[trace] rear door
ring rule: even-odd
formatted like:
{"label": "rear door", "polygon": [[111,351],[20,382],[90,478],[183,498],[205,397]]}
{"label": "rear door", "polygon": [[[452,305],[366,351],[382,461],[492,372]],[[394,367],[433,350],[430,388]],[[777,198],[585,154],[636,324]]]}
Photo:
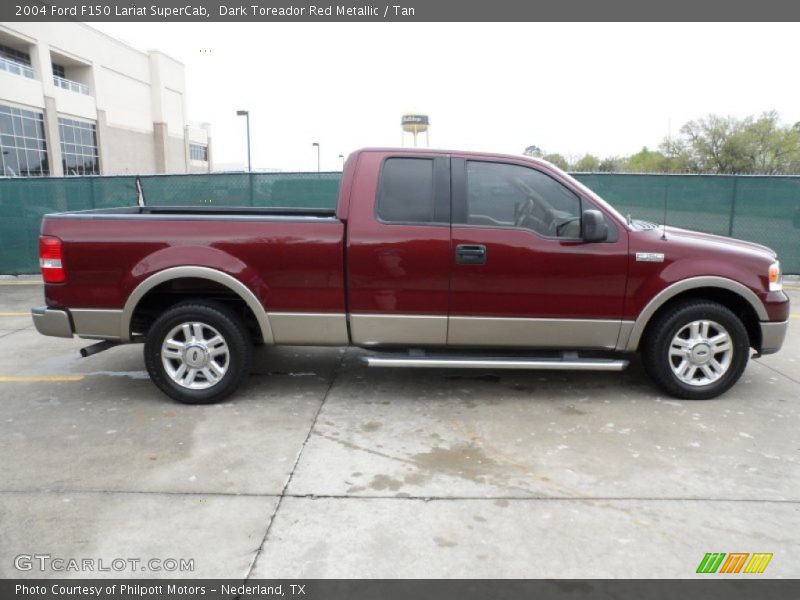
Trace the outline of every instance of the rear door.
{"label": "rear door", "polygon": [[448,339],[450,345],[570,348],[615,348],[620,328],[627,271],[627,236],[606,214],[610,232],[608,242],[586,243],[581,238],[581,214],[584,209],[598,208],[554,173],[525,164],[499,160],[465,159],[453,157],[453,203],[451,305]]}
{"label": "rear door", "polygon": [[347,247],[347,280],[350,335],[353,343],[359,345],[445,345],[447,340],[450,262],[450,160],[448,156],[432,153],[376,152],[360,154],[350,201]]}

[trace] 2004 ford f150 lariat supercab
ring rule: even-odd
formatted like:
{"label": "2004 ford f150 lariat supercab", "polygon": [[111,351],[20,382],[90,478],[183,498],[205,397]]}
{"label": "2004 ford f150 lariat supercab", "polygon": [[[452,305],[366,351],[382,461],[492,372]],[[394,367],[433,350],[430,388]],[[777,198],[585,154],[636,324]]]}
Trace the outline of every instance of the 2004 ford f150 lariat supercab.
{"label": "2004 ford f150 lariat supercab", "polygon": [[35,325],[45,335],[105,340],[84,350],[91,354],[114,344],[143,341],[145,365],[154,383],[169,396],[186,403],[209,403],[230,395],[249,371],[253,344],[358,346],[370,349],[363,357],[370,366],[622,370],[636,351],[652,379],[670,394],[687,399],[713,398],[730,388],[742,375],[752,348],[761,355],[779,350],[788,325],[789,307],[775,253],[757,244],[627,219],[575,179],[546,162],[516,156],[403,149],[367,149],[354,152],[346,161],[336,209],[221,209],[143,206],[52,214],[43,219],[40,249],[47,307],[32,308]]}

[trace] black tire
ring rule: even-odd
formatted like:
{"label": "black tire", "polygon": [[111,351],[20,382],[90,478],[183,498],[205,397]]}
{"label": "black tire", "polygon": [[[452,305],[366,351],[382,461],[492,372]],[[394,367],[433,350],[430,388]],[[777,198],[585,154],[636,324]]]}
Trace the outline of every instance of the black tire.
{"label": "black tire", "polygon": [[[177,304],[161,314],[149,329],[144,346],[144,357],[146,368],[152,380],[161,391],[179,402],[187,404],[210,404],[223,400],[235,391],[249,372],[253,351],[251,338],[241,319],[232,311],[222,304],[208,301],[188,301]],[[194,385],[205,386],[204,389],[191,389],[173,379],[162,359],[162,347],[168,335],[184,323],[202,323],[202,335],[215,339],[214,333],[219,335],[227,346],[227,354],[215,359],[225,371],[221,376],[212,369],[205,369],[214,376],[208,380],[198,367]],[[183,359],[166,360],[177,372],[181,364],[189,364],[190,357],[184,355]],[[200,358],[197,364],[202,365],[203,359],[210,360],[207,348],[201,347],[199,354]],[[193,360],[198,360],[198,352],[194,352]],[[177,337],[186,338],[179,332]]]}
{"label": "black tire", "polygon": [[[670,395],[687,400],[701,400],[715,398],[730,389],[740,378],[747,364],[749,357],[749,338],[744,324],[733,312],[721,304],[711,301],[696,300],[677,303],[662,312],[648,327],[640,349],[643,366],[648,374],[655,383]],[[703,384],[702,380],[707,378],[698,367],[694,373],[700,376],[693,379],[695,384],[686,383],[673,370],[673,364],[678,370],[683,359],[679,356],[669,356],[674,338],[691,323],[704,320],[714,322],[725,329],[730,339],[733,353],[728,362],[727,370],[714,381]],[[699,358],[703,360],[715,360],[725,354],[715,355],[713,350],[698,346]],[[704,358],[710,353],[710,359]],[[690,366],[696,363],[690,362]]]}

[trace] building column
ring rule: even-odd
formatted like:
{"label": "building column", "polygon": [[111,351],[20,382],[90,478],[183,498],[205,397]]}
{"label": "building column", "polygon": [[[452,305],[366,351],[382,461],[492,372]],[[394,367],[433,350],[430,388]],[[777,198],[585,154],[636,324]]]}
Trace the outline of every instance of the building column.
{"label": "building column", "polygon": [[153,127],[154,144],[155,166],[156,173],[167,173],[168,140],[168,127],[167,123],[161,122],[154,122]]}
{"label": "building column", "polygon": [[105,147],[107,123],[105,110],[97,109],[96,132],[97,145],[98,149],[99,174],[104,175],[109,174],[107,173],[106,164],[107,152]]}
{"label": "building column", "polygon": [[45,106],[43,115],[49,168],[51,176],[64,176],[58,122],[58,116],[55,99],[50,96],[44,96]]}
{"label": "building column", "polygon": [[183,133],[184,151],[184,166],[183,173],[191,173],[190,164],[190,148],[189,129],[189,125],[184,125]]}

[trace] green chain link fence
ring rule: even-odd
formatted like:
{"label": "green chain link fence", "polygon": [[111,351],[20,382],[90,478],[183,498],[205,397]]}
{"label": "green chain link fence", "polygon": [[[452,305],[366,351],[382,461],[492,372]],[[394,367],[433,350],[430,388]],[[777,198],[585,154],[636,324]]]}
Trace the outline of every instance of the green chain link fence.
{"label": "green chain link fence", "polygon": [[752,241],[768,246],[777,252],[785,273],[800,274],[800,176],[746,176],[703,175],[626,174],[573,174],[576,178],[601,196],[624,214],[658,223],[663,221],[665,199],[667,207],[667,224]]}
{"label": "green chain link fence", "polygon": [[[625,214],[661,224],[665,199],[667,203],[667,222],[672,225],[749,240],[764,244],[777,251],[786,272],[800,274],[800,176],[742,176],[578,173],[574,176]],[[0,179],[0,274],[32,273],[38,271],[38,237],[42,215],[54,212],[135,205],[137,197],[134,176],[101,176],[91,177]],[[337,173],[238,173],[141,176],[141,184],[148,205],[170,206],[178,205],[335,208],[341,174]]]}

